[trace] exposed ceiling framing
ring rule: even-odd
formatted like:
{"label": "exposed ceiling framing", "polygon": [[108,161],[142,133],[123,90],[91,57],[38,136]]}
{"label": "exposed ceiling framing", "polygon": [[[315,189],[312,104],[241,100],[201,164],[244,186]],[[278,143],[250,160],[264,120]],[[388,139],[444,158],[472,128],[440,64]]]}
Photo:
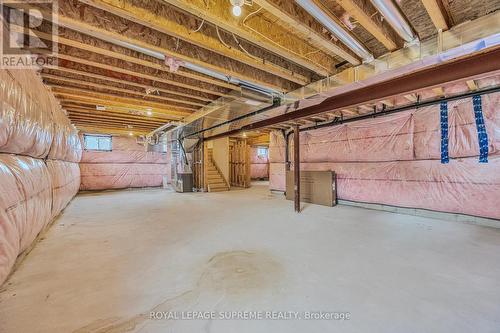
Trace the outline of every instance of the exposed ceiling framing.
{"label": "exposed ceiling framing", "polygon": [[194,0],[190,1],[178,0],[161,0],[170,4],[225,30],[233,33],[237,36],[276,54],[280,54],[287,59],[312,71],[323,76],[326,76],[334,72],[335,65],[338,61],[337,59],[327,56],[316,47],[310,44],[296,35],[278,25],[273,23],[280,19],[271,15],[271,17],[257,7],[253,7],[249,11],[245,6],[242,20],[234,17],[230,13],[230,5],[228,1],[214,1]]}
{"label": "exposed ceiling framing", "polygon": [[449,29],[451,25],[451,21],[441,0],[421,0],[428,13],[432,21],[436,28],[436,29],[445,31]]}
{"label": "exposed ceiling framing", "polygon": [[[153,0],[149,1],[127,0],[68,0],[59,2],[58,24],[59,28],[57,66],[45,66],[41,72],[44,81],[53,91],[76,125],[82,129],[100,131],[104,129],[122,133],[143,133],[168,121],[177,121],[203,113],[211,102],[240,93],[242,85],[253,86],[282,93],[292,91],[361,63],[360,57],[337,37],[316,17],[293,0],[254,0],[245,5],[241,17],[232,16],[230,0]],[[356,41],[375,57],[404,48],[404,42],[370,0],[308,0],[315,5],[350,38]],[[474,19],[499,9],[498,1],[492,0],[455,0],[402,0],[397,2],[405,18],[422,40],[470,19]],[[347,115],[355,115],[382,104],[390,108],[398,102],[392,96],[374,104],[344,108],[341,112]],[[312,124],[338,117],[338,113],[310,116],[299,121],[304,124]],[[51,27],[43,23],[35,32],[39,38],[50,39]],[[165,57],[179,61],[179,70],[172,70],[165,62]],[[446,89],[434,87],[433,93],[437,96],[446,96]],[[479,89],[473,80],[466,83],[471,91]],[[405,97],[413,102],[419,98],[412,92]],[[274,128],[287,128],[286,124],[273,124]],[[42,11],[48,10],[43,3],[37,6]],[[352,69],[343,72],[347,76],[354,75]]]}
{"label": "exposed ceiling framing", "polygon": [[337,2],[346,12],[380,42],[389,51],[393,51],[402,46],[402,40],[394,32],[390,26],[383,21],[380,20],[380,16],[376,15],[377,11],[373,6],[369,0],[337,0]]}

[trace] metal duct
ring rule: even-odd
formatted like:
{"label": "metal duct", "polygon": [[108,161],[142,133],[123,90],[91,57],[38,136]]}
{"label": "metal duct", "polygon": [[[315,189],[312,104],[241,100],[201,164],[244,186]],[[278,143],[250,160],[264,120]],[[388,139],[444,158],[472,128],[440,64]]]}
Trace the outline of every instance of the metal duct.
{"label": "metal duct", "polygon": [[354,38],[345,30],[338,24],[329,17],[314,1],[308,0],[295,0],[295,2],[305,10],[312,16],[317,20],[329,31],[351,50],[357,55],[362,58],[364,62],[371,62],[374,58],[372,54],[359,42]]}
{"label": "metal duct", "polygon": [[418,40],[418,37],[414,34],[412,29],[404,17],[401,13],[400,9],[396,6],[392,0],[371,0],[372,3],[378,10],[397,33],[408,43],[412,43]]}

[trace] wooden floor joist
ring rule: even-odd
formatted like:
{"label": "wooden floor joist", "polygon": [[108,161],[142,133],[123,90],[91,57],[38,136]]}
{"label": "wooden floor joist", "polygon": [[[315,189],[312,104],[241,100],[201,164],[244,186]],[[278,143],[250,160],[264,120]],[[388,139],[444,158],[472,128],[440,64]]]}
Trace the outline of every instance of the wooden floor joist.
{"label": "wooden floor joist", "polygon": [[427,11],[432,21],[436,28],[436,29],[444,31],[450,29],[451,25],[450,19],[447,13],[441,0],[422,0],[422,3]]}
{"label": "wooden floor joist", "polygon": [[174,111],[167,109],[155,107],[151,107],[149,103],[135,104],[128,103],[115,101],[108,98],[103,98],[91,97],[79,94],[74,94],[57,91],[53,93],[60,98],[61,102],[75,102],[77,103],[81,101],[86,102],[91,102],[97,105],[112,106],[116,106],[124,108],[146,111],[151,110],[156,113],[162,113],[169,116],[172,119],[182,119],[186,115],[186,111]]}
{"label": "wooden floor joist", "polygon": [[369,0],[336,0],[337,3],[355,20],[380,42],[388,51],[393,51],[402,46],[403,42],[392,30],[384,21],[375,20],[373,13],[377,13],[377,9],[373,6]]}
{"label": "wooden floor joist", "polygon": [[[178,119],[178,117],[173,117],[165,113],[157,112],[153,109],[140,109],[136,107],[125,107],[108,104],[104,107],[104,111],[111,113],[114,113],[126,115],[132,115],[142,117],[146,117],[149,113],[153,118],[158,118],[163,121],[167,120]],[[103,105],[99,103],[88,101],[81,100],[75,101],[68,99],[61,99],[60,103],[63,109],[77,108],[92,111],[101,111]]]}
{"label": "wooden floor joist", "polygon": [[436,96],[440,97],[444,97],[445,96],[445,92],[443,88],[441,87],[436,87],[438,88],[433,88],[432,90],[436,95]]}
{"label": "wooden floor joist", "polygon": [[165,122],[171,119],[162,114],[156,114],[151,112],[149,116],[147,112],[137,114],[139,113],[133,113],[121,110],[114,109],[108,106],[105,110],[98,110],[94,107],[87,106],[74,103],[61,103],[61,106],[66,110],[76,111],[78,112],[90,114],[103,114],[116,116],[124,118],[137,119],[145,119],[157,121],[161,122]]}
{"label": "wooden floor joist", "polygon": [[[143,49],[149,52],[155,52],[163,55],[167,54],[176,58],[219,73],[226,76],[237,78],[265,87],[279,91],[291,90],[291,86],[284,84],[288,87],[268,81],[262,80],[256,76],[254,71],[248,70],[244,70],[240,68],[236,71],[231,69],[221,62],[221,64],[215,64],[208,61],[211,57],[207,54],[205,57],[207,61],[203,61],[193,57],[176,52],[172,49],[167,49],[147,42],[143,39],[127,37],[126,34],[127,29],[121,33],[114,32],[109,29],[109,25],[105,26],[101,24],[102,20],[88,23],[83,19],[69,16],[74,14],[79,11],[73,7],[75,3],[71,2],[61,2],[59,8],[61,12],[58,16],[57,24],[62,27],[118,45],[124,45],[131,46],[135,49]],[[41,7],[36,8],[47,17],[51,17],[47,11]],[[16,7],[30,9],[22,4],[16,4]],[[270,74],[262,70],[261,75],[265,76]],[[128,21],[130,25],[137,24],[132,21]],[[233,61],[233,58],[225,58],[229,61]],[[92,7],[88,7],[87,11],[90,11]],[[131,30],[141,30],[138,28]],[[101,15],[107,12],[103,11]],[[150,32],[156,31],[152,29]],[[278,77],[274,76],[275,80]],[[106,18],[101,19],[106,20]]]}
{"label": "wooden floor joist", "polygon": [[[110,57],[157,70],[168,72],[169,70],[167,66],[158,62],[153,62],[113,51],[113,44],[96,39],[95,43],[100,45],[100,47],[95,46],[88,43],[83,43],[76,40],[58,36],[57,40],[58,44],[65,45],[101,55],[106,57]],[[242,89],[238,86],[221,80],[211,78],[207,76],[189,72],[181,68],[174,74],[181,76],[203,82],[216,86],[238,91]],[[39,38],[51,40],[52,35],[46,33],[41,31],[37,31],[36,34]],[[74,32],[74,34],[81,34],[78,32]],[[32,32],[33,36],[36,33]]]}
{"label": "wooden floor joist", "polygon": [[185,107],[147,100],[139,98],[133,98],[109,93],[99,92],[94,91],[86,89],[76,88],[65,86],[51,85],[52,91],[57,94],[61,95],[67,93],[77,95],[83,97],[93,98],[123,103],[142,105],[146,107],[170,110],[171,113],[177,115],[188,115],[197,110],[190,107]]}
{"label": "wooden floor joist", "polygon": [[76,125],[92,125],[98,127],[104,127],[115,126],[116,128],[129,129],[137,129],[145,131],[149,131],[153,130],[157,127],[155,126],[143,126],[135,125],[113,121],[115,122],[107,121],[105,122],[101,120],[89,120],[74,118],[70,118],[72,123]]}
{"label": "wooden floor joist", "polygon": [[135,128],[139,129],[152,130],[159,127],[164,124],[145,123],[126,121],[116,120],[112,120],[105,118],[96,118],[82,117],[74,114],[70,114],[69,117],[72,122],[79,123],[90,123],[99,124],[99,126],[104,126],[114,124],[112,125],[122,126],[125,128]]}
{"label": "wooden floor joist", "polygon": [[219,40],[201,33],[193,33],[186,25],[180,24],[174,20],[164,16],[159,15],[135,4],[119,0],[79,0],[87,4],[113,13],[114,14],[161,32],[181,39],[188,42],[232,59],[236,59],[259,70],[263,70],[267,72],[296,83],[303,85],[310,82],[306,77],[266,61],[255,56],[251,56],[238,49],[225,47]]}
{"label": "wooden floor joist", "polygon": [[[155,95],[150,95],[131,90],[117,88],[110,86],[103,86],[98,84],[94,84],[89,82],[67,79],[61,79],[60,77],[49,75],[43,75],[47,85],[57,89],[58,88],[64,88],[78,90],[83,90],[87,91],[92,92],[92,90],[85,89],[85,87],[62,86],[58,84],[53,82],[54,80],[58,81],[65,82],[81,86],[81,85],[91,87],[97,89],[104,90],[108,90],[120,93],[124,93],[130,95],[136,95],[142,98],[148,98],[147,102],[148,101],[162,103],[161,100],[168,102],[176,103],[176,107],[185,109],[190,110],[196,110],[199,108],[192,105],[177,105],[180,104],[184,104],[183,102],[178,100]],[[97,93],[107,93],[103,92],[97,91]],[[165,104],[169,106],[169,103]]]}
{"label": "wooden floor joist", "polygon": [[233,71],[222,65],[216,65],[191,57],[175,52],[171,49],[167,49],[150,44],[141,40],[127,37],[122,34],[115,33],[102,28],[98,28],[78,20],[71,19],[62,15],[59,15],[58,21],[60,25],[66,28],[75,30],[82,33],[113,43],[127,44],[136,46],[144,49],[149,50],[163,54],[168,54],[176,58],[222,74],[226,76],[233,77],[272,89],[279,91],[287,90],[282,88],[282,86],[261,80],[262,79],[257,78],[249,72]]}
{"label": "wooden floor joist", "polygon": [[[248,12],[245,7],[241,18],[236,18],[231,14],[229,2],[222,1],[210,2],[210,6],[207,7],[204,0],[193,0],[189,1],[179,0],[161,0],[164,2],[172,5],[195,16],[213,24],[271,52],[279,54],[293,62],[318,74],[323,76],[327,76],[335,72],[335,59],[325,54],[296,36],[291,32],[271,22],[268,25],[263,19],[253,23],[251,19],[256,17],[256,12]],[[305,55],[309,53],[309,57]]]}
{"label": "wooden floor joist", "polygon": [[469,80],[467,81],[466,82],[466,83],[470,91],[474,91],[478,90],[478,88],[477,83],[473,80]]}
{"label": "wooden floor joist", "polygon": [[67,116],[73,121],[79,121],[83,122],[84,121],[102,123],[102,125],[114,123],[113,124],[123,125],[124,127],[128,127],[133,126],[138,128],[142,127],[143,128],[153,128],[161,126],[164,123],[148,123],[133,121],[125,119],[111,119],[104,116],[100,118],[94,118],[84,115],[80,115],[76,113],[71,113]]}
{"label": "wooden floor joist", "polygon": [[[322,33],[323,26],[317,22],[313,17],[306,13],[292,1],[258,0],[254,0],[254,2],[280,20],[286,23],[293,33],[302,35],[309,42],[316,47],[331,55],[338,56],[352,64],[357,65],[361,63],[358,57],[339,42],[333,41],[328,34]],[[301,14],[300,17],[296,15]],[[346,29],[347,35],[349,33]]]}
{"label": "wooden floor joist", "polygon": [[138,125],[151,126],[158,127],[164,124],[164,122],[157,122],[145,121],[133,119],[128,119],[120,118],[112,116],[113,117],[105,116],[100,116],[83,114],[69,110],[68,111],[68,115],[70,119],[93,120],[98,120],[103,122],[114,121],[118,121],[127,124],[134,125]]}
{"label": "wooden floor joist", "polygon": [[[166,94],[172,95],[176,95],[184,98],[178,101],[188,104],[196,105],[200,106],[204,106],[205,104],[197,102],[193,102],[185,99],[186,98],[193,100],[197,100],[205,102],[213,101],[211,99],[192,94],[177,92],[179,91],[165,89],[157,86],[141,84],[136,82],[122,80],[111,77],[73,69],[59,66],[47,66],[43,67],[49,70],[72,74],[83,76],[86,78],[96,79],[106,81],[137,87],[142,88],[146,90],[148,89],[157,90]],[[65,78],[64,75],[60,77]],[[82,81],[83,82],[89,82],[87,81]]]}
{"label": "wooden floor joist", "polygon": [[91,124],[86,125],[84,124],[80,124],[75,126],[83,133],[100,134],[123,135],[128,135],[132,134],[132,136],[142,136],[147,134],[151,131],[146,130],[130,129],[124,129],[121,127],[107,126],[109,127],[98,127]]}
{"label": "wooden floor joist", "polygon": [[88,60],[63,54],[58,54],[57,58],[77,63],[99,68],[141,78],[147,79],[152,81],[156,81],[190,90],[202,92],[209,94],[220,96],[229,96],[228,94],[213,90],[205,89],[163,78],[156,76],[146,74],[139,72],[129,70],[124,68],[112,66],[93,61]]}
{"label": "wooden floor joist", "polygon": [[89,110],[73,107],[64,109],[69,113],[79,114],[83,116],[91,116],[108,118],[110,117],[122,120],[126,120],[142,122],[149,123],[165,123],[168,119],[162,119],[144,116],[136,116],[124,114],[114,113],[105,110],[103,111],[93,110]]}

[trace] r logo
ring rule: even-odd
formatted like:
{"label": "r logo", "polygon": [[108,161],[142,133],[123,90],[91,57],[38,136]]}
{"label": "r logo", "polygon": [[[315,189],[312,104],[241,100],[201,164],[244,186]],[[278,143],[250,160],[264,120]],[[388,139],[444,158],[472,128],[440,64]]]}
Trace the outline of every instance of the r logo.
{"label": "r logo", "polygon": [[56,59],[57,49],[57,7],[56,0],[30,0],[26,1],[6,0],[0,0],[1,17],[2,21],[0,28],[2,37],[2,41],[0,45],[0,53],[1,57],[0,68],[39,68],[44,65],[49,64],[53,65]]}

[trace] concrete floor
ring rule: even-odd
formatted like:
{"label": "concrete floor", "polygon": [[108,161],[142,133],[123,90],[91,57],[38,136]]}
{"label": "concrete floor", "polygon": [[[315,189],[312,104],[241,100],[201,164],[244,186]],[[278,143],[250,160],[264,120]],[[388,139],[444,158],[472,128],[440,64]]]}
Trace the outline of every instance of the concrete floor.
{"label": "concrete floor", "polygon": [[[343,206],[332,208],[308,205],[302,214],[295,214],[291,203],[261,185],[250,189],[218,193],[177,194],[164,190],[138,190],[79,195],[25,260],[0,293],[0,332],[108,332],[288,332],[500,332],[500,230],[470,225]],[[350,320],[304,320],[307,313],[316,311],[348,313]],[[227,316],[233,320],[172,320],[173,316]],[[238,316],[261,316],[262,320],[237,320]],[[271,320],[266,318],[286,315],[293,318]],[[150,319],[152,311],[157,318],[167,315],[171,319]],[[224,311],[253,312],[231,314]],[[195,311],[215,311],[202,314]]]}

